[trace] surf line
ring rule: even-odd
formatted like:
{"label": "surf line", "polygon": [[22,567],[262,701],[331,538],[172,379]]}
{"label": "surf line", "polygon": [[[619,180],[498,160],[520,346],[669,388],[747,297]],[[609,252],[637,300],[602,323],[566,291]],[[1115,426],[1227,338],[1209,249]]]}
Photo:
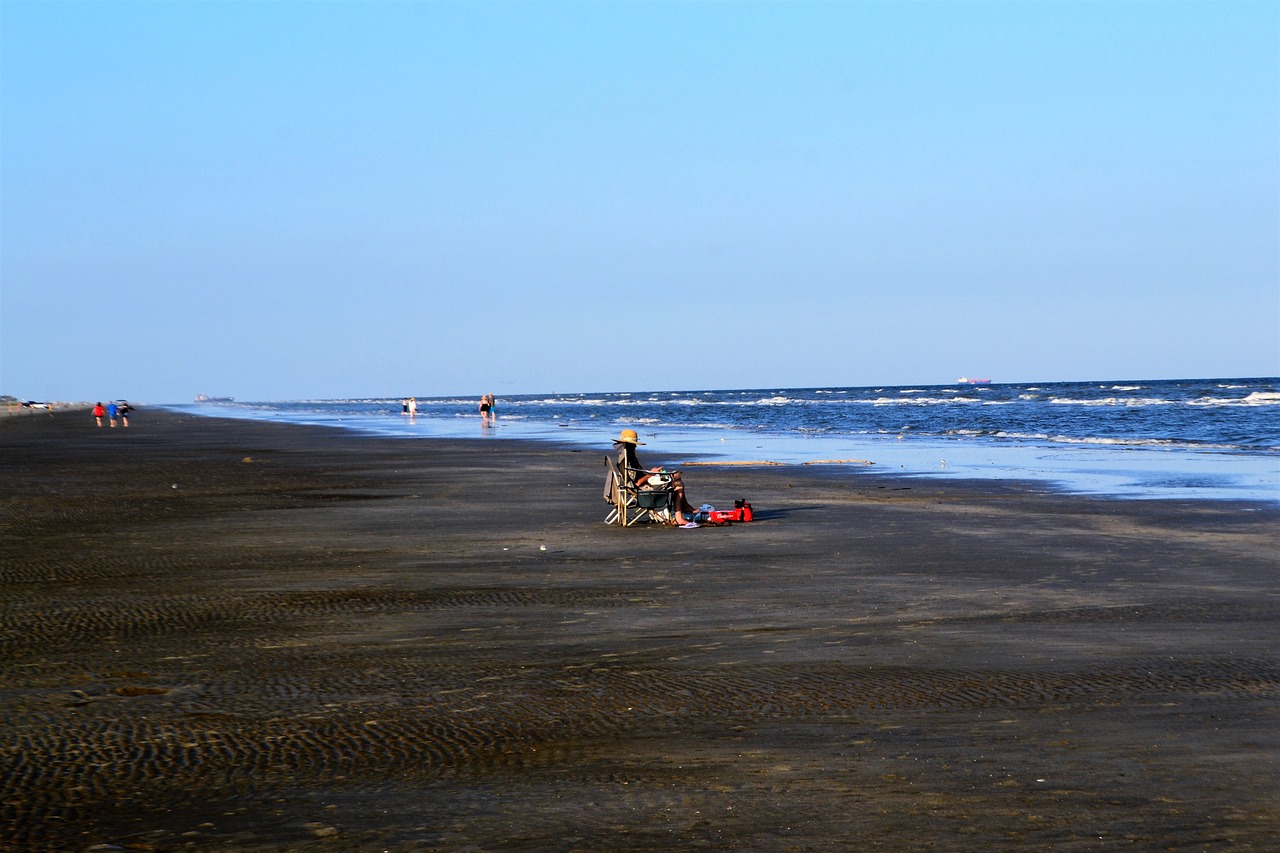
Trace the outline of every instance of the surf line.
{"label": "surf line", "polygon": [[[792,463],[786,463],[766,460],[746,461],[738,461],[688,461],[680,463],[680,467],[701,466],[784,466]],[[798,464],[806,465],[847,464],[875,465],[873,461],[862,459],[824,459],[807,461]]]}

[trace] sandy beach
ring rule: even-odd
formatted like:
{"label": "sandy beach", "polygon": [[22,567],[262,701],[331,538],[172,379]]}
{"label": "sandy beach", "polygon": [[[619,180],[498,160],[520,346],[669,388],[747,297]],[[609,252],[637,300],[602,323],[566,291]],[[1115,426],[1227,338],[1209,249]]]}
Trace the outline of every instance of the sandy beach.
{"label": "sandy beach", "polygon": [[[141,408],[126,429],[97,429],[84,411],[1,420],[0,667],[0,844],[7,850],[798,850],[1275,850],[1280,833],[1280,507],[1262,504],[1109,500],[1058,495],[1034,485],[897,479],[851,466],[689,467],[690,498],[724,507],[745,496],[757,510],[755,523],[694,530],[605,526],[603,453],[536,442],[382,439],[331,429],[189,416]],[[667,462],[659,441],[645,448],[647,463]]]}

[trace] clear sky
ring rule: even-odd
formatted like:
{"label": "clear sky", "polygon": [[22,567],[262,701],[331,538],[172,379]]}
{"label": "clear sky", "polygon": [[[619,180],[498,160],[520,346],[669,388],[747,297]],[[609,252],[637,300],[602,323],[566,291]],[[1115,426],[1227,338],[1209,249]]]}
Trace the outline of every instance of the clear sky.
{"label": "clear sky", "polygon": [[198,392],[246,399],[947,383],[964,374],[1004,381],[1280,376],[1280,3],[1210,2],[74,2],[3,0],[0,12],[0,392],[33,399],[187,402]]}

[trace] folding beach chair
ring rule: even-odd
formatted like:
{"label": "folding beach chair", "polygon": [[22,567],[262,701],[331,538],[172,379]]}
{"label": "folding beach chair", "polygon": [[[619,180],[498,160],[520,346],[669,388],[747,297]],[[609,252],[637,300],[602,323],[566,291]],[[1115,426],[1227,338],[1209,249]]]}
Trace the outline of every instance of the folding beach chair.
{"label": "folding beach chair", "polygon": [[675,524],[676,510],[676,492],[671,484],[658,487],[637,487],[635,483],[638,476],[647,472],[643,469],[623,468],[615,457],[607,455],[605,459],[607,470],[604,497],[612,508],[604,523],[628,527],[643,522],[653,522],[669,525]]}

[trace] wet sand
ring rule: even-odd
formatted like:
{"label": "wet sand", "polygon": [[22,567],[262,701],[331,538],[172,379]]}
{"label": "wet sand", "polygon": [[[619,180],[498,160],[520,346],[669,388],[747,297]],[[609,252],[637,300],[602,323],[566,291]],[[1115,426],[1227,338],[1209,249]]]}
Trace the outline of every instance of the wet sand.
{"label": "wet sand", "polygon": [[[1280,833],[1280,511],[1270,505],[1120,501],[1056,495],[1031,485],[896,480],[865,469],[694,467],[686,473],[694,503],[751,499],[758,521],[726,528],[621,530],[603,525],[603,453],[512,441],[389,440],[329,429],[193,417],[138,409],[128,429],[96,429],[83,411],[0,421],[0,596],[0,844],[11,850],[943,850],[1275,850]],[[643,458],[664,463],[659,436]]]}

